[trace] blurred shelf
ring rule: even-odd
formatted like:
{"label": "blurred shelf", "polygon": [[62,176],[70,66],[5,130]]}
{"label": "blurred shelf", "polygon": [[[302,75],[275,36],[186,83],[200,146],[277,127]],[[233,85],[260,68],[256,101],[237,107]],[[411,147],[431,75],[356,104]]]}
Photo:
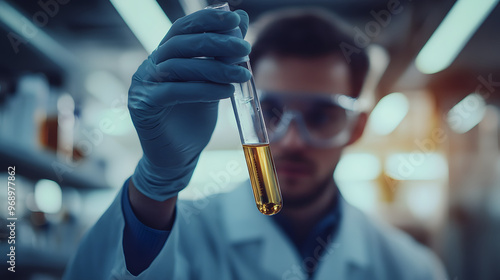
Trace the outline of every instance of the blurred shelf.
{"label": "blurred shelf", "polygon": [[78,167],[74,167],[58,158],[54,153],[47,151],[23,148],[11,141],[4,139],[0,139],[0,172],[7,174],[7,170],[8,166],[16,166],[16,174],[21,175],[32,180],[49,179],[59,183],[62,186],[69,186],[84,189],[96,189],[111,188],[106,184],[102,168],[96,167],[89,167],[89,163],[78,163]]}

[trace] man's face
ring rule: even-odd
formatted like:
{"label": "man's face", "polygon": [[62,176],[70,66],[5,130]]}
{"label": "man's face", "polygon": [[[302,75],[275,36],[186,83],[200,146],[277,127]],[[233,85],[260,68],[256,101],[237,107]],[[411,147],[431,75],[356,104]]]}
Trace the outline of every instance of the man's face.
{"label": "man's face", "polygon": [[[294,206],[299,207],[313,201],[323,193],[324,189],[331,186],[334,170],[340,158],[343,147],[323,148],[314,147],[305,142],[300,133],[295,122],[292,122],[284,136],[277,141],[271,142],[271,148],[284,201],[286,201],[287,206]],[[350,94],[350,78],[348,65],[340,56],[330,55],[312,59],[307,59],[291,57],[281,57],[274,55],[267,55],[259,60],[255,70],[257,86],[260,90],[278,92],[282,94],[287,94],[300,92],[305,93],[333,93]]]}

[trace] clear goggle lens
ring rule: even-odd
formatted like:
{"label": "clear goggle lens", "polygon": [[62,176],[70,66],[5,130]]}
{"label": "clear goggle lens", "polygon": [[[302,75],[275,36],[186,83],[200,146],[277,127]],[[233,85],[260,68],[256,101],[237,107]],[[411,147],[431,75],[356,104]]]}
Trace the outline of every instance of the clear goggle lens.
{"label": "clear goggle lens", "polygon": [[281,93],[260,91],[260,97],[261,107],[269,137],[271,142],[279,141],[286,133],[290,125],[294,122],[303,139],[311,146],[324,147],[333,147],[345,145],[349,140],[355,123],[359,114],[356,99],[343,94],[289,93]]}

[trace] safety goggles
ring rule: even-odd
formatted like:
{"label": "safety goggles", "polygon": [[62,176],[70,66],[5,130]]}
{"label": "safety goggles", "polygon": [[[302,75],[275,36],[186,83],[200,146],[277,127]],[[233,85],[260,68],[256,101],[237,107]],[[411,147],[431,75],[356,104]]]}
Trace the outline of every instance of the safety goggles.
{"label": "safety goggles", "polygon": [[269,137],[271,142],[279,141],[285,135],[293,120],[302,138],[307,144],[317,147],[338,147],[344,145],[349,141],[359,113],[356,99],[342,94],[295,93],[284,93],[264,91],[259,92],[261,107]]}

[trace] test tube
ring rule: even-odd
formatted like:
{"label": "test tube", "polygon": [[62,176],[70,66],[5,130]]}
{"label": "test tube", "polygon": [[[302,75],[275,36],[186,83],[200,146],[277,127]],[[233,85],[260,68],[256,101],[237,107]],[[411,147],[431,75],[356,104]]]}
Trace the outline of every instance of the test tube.
{"label": "test tube", "polygon": [[[257,207],[260,212],[266,215],[273,215],[279,212],[282,207],[282,200],[281,193],[277,178],[274,164],[269,145],[268,137],[255,86],[253,75],[251,79],[244,83],[234,83],[235,91],[231,99],[232,104],[247,165],[254,196]],[[224,62],[238,65],[247,69],[251,72],[251,70],[248,56],[241,58],[216,58]],[[230,11],[229,7],[227,3],[208,6],[207,8]],[[241,32],[238,27],[223,33],[241,37]]]}

